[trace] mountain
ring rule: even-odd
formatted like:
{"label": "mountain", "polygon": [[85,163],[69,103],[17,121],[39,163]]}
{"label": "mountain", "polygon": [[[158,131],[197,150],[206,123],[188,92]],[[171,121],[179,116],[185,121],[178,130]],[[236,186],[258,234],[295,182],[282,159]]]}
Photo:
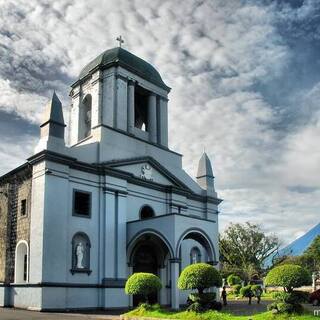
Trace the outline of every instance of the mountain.
{"label": "mountain", "polygon": [[297,256],[302,254],[311,244],[315,238],[319,235],[320,235],[320,223],[319,223],[306,233],[302,236],[295,240],[291,243],[285,247],[281,249],[275,254],[270,257],[265,261],[264,265],[268,267],[272,265],[272,261],[275,257],[288,256]]}
{"label": "mountain", "polygon": [[302,236],[295,240],[290,244],[284,248],[279,251],[279,255],[281,256],[286,255],[297,256],[302,254],[311,244],[315,238],[319,235],[320,235],[320,223],[319,223],[306,233]]}

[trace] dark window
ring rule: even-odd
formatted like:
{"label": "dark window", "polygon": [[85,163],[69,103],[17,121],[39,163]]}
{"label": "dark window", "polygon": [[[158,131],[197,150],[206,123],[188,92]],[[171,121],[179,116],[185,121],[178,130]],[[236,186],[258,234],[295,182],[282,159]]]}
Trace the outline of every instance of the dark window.
{"label": "dark window", "polygon": [[22,199],[24,200],[21,200],[21,215],[24,216],[27,214],[27,204],[26,199]]}
{"label": "dark window", "polygon": [[136,86],[135,91],[135,105],[134,109],[135,119],[135,127],[144,131],[148,131],[148,102],[149,92],[142,88],[138,86]]}
{"label": "dark window", "polygon": [[26,281],[27,281],[27,255],[24,255],[24,269],[23,269],[24,271],[23,276],[23,280]]}
{"label": "dark window", "polygon": [[88,217],[90,217],[91,213],[91,193],[87,192],[79,191],[74,191],[74,195],[73,214],[76,215]]}
{"label": "dark window", "polygon": [[143,219],[141,220],[150,218],[154,217],[154,211],[150,206],[146,205],[142,207],[140,211],[140,218]]}

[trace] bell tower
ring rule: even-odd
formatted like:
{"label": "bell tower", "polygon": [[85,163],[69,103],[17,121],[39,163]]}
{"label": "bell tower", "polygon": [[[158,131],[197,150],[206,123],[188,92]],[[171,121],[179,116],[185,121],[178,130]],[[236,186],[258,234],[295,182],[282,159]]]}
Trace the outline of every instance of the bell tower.
{"label": "bell tower", "polygon": [[163,81],[157,70],[147,62],[134,55],[121,47],[117,47],[104,52],[86,66],[81,72],[77,81],[73,84],[70,94],[72,101],[70,116],[70,146],[97,142],[101,143],[108,130],[163,148],[168,148],[168,94],[171,90]]}

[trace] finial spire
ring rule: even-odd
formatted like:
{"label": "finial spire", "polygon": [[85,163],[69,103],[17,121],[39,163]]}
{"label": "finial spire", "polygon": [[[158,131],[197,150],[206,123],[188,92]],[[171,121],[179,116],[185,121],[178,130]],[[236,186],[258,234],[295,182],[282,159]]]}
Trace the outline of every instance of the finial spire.
{"label": "finial spire", "polygon": [[119,46],[121,49],[123,42],[124,44],[124,41],[121,35],[117,37],[116,40],[117,41],[119,42]]}

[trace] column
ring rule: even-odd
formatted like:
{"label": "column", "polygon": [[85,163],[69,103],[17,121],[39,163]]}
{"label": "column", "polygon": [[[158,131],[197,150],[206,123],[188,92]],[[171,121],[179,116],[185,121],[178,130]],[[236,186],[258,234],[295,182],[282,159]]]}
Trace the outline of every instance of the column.
{"label": "column", "polygon": [[160,110],[159,111],[160,117],[159,122],[160,120],[160,134],[159,136],[160,140],[160,144],[166,147],[168,147],[168,115],[167,104],[168,100],[164,98],[160,98],[160,107],[159,105]]}
{"label": "column", "polygon": [[135,99],[134,101],[135,91],[135,83],[133,80],[129,80],[128,83],[128,113],[127,120],[128,122],[127,127],[127,131],[132,134],[133,134],[134,126],[134,120],[135,116],[134,109]]}
{"label": "column", "polygon": [[148,124],[149,138],[150,142],[156,143],[157,141],[157,128],[156,109],[156,95],[153,93],[152,92],[149,96],[148,105]]}
{"label": "column", "polygon": [[171,308],[174,309],[178,310],[179,308],[179,290],[177,286],[177,283],[179,275],[180,259],[174,258],[175,259],[170,259],[171,269]]}

